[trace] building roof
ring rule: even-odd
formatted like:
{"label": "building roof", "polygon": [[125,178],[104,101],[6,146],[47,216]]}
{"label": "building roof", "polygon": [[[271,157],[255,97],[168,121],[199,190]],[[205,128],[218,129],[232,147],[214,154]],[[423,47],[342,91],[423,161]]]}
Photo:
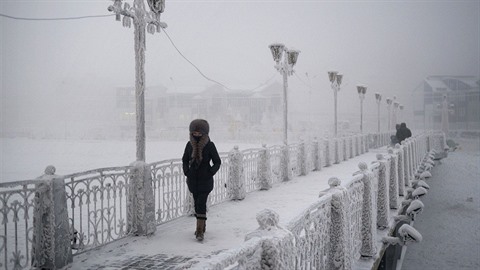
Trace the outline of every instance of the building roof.
{"label": "building roof", "polygon": [[[472,76],[430,76],[425,79],[425,83],[429,85],[433,90],[435,92],[443,92],[448,91],[446,92],[466,91],[470,92],[475,91],[480,91],[480,81],[478,77]],[[454,87],[459,85],[463,86],[458,88]]]}

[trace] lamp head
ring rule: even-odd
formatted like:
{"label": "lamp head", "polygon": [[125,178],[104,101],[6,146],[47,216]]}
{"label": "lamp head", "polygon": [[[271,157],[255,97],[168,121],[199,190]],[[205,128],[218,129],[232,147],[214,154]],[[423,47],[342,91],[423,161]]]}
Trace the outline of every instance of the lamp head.
{"label": "lamp head", "polygon": [[392,104],[392,99],[388,98],[387,97],[386,102],[389,106],[390,105]]}
{"label": "lamp head", "polygon": [[288,64],[292,66],[292,67],[296,64],[300,51],[296,50],[288,50],[287,53],[287,58]]}
{"label": "lamp head", "polygon": [[357,88],[358,94],[360,94],[365,95],[366,93],[367,87],[362,85],[358,85]]}
{"label": "lamp head", "polygon": [[343,77],[343,75],[341,74],[336,74],[336,80],[338,85],[341,85]]}
{"label": "lamp head", "polygon": [[163,13],[165,6],[165,0],[147,0],[149,6],[151,11],[157,14]]}
{"label": "lamp head", "polygon": [[375,93],[375,97],[377,101],[381,101],[382,97],[383,96],[379,93]]}
{"label": "lamp head", "polygon": [[275,62],[280,62],[285,47],[284,44],[280,43],[276,43],[269,45],[269,47],[270,49]]}
{"label": "lamp head", "polygon": [[336,71],[329,71],[328,73],[329,79],[331,83],[334,83],[336,79],[336,75],[339,73]]}

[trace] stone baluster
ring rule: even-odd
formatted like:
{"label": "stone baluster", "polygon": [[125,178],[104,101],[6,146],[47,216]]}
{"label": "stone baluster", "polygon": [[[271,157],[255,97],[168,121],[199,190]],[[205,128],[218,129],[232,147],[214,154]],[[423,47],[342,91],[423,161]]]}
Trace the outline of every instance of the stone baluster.
{"label": "stone baluster", "polygon": [[243,153],[240,152],[238,146],[234,146],[234,149],[230,151],[228,156],[229,158],[229,175],[227,185],[227,191],[228,197],[232,200],[243,200],[246,196],[246,186],[244,174],[243,159]]}

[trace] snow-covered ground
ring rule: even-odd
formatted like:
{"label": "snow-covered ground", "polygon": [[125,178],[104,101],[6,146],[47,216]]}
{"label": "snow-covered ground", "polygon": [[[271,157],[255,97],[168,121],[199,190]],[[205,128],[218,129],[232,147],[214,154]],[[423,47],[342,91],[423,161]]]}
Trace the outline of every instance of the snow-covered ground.
{"label": "snow-covered ground", "polygon": [[[135,141],[95,140],[38,140],[18,138],[16,139],[0,138],[0,147],[1,151],[0,160],[0,182],[7,182],[33,179],[43,174],[47,165],[54,165],[57,171],[56,174],[63,175],[80,172],[93,169],[120,166],[126,166],[135,160]],[[184,149],[187,139],[180,141],[146,141],[146,158],[148,163],[169,159],[176,159],[182,157]],[[261,146],[253,144],[233,142],[226,142],[216,141],[212,138],[216,145],[219,152],[226,152],[231,150],[235,145],[239,145],[241,151],[250,148],[257,148]]]}

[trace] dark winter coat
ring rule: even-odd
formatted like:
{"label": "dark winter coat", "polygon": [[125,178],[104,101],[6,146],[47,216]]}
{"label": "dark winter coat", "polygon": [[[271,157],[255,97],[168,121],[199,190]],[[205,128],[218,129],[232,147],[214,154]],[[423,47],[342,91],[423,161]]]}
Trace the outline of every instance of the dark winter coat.
{"label": "dark winter coat", "polygon": [[[184,173],[187,178],[187,184],[191,193],[208,193],[213,190],[214,182],[213,177],[219,169],[221,164],[221,160],[214,143],[209,140],[208,141],[200,152],[202,156],[200,163],[197,163],[192,155],[193,151],[192,141],[189,141],[186,145],[182,160]],[[211,160],[213,163],[213,167],[210,163]]]}
{"label": "dark winter coat", "polygon": [[396,133],[396,136],[399,142],[401,142],[407,138],[411,137],[412,135],[411,130],[407,128],[405,123],[402,123]]}

